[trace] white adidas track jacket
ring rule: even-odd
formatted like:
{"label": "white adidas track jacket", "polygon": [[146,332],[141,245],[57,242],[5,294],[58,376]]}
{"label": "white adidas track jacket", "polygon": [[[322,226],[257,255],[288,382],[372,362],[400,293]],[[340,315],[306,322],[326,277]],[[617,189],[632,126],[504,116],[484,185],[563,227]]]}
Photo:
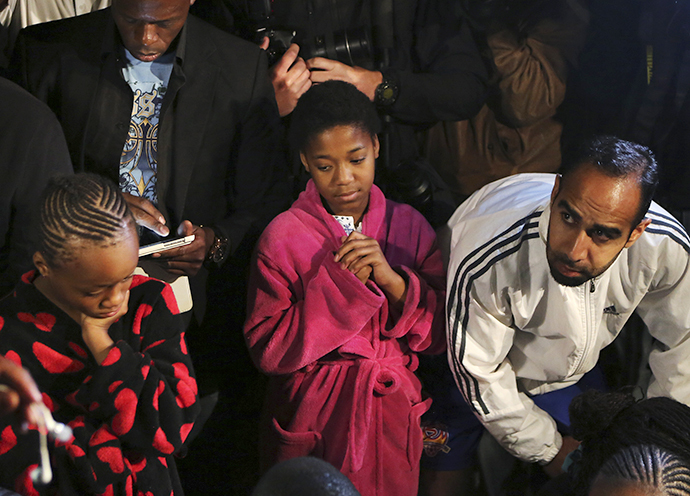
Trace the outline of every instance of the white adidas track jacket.
{"label": "white adidas track jacket", "polygon": [[507,450],[525,461],[547,463],[556,455],[562,443],[554,422],[548,414],[534,405],[529,396],[571,386],[596,364],[601,349],[611,343],[633,311],[637,309],[658,344],[649,357],[653,378],[648,391],[649,396],[665,395],[690,405],[690,240],[682,226],[654,202],[646,216],[653,221],[634,245],[625,250],[604,273],[579,287],[561,286],[551,277],[546,257],[546,244],[550,200],[555,174],[519,174],[487,185],[464,202],[449,221],[451,237],[447,295],[448,349],[450,366],[458,386],[484,425]]}

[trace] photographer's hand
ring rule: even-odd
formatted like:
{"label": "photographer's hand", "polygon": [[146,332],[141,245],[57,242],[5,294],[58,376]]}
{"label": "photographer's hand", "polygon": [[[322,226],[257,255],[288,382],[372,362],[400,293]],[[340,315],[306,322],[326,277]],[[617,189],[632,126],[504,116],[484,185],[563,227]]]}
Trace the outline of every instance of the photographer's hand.
{"label": "photographer's hand", "polygon": [[374,102],[376,88],[382,83],[383,79],[382,73],[377,71],[371,71],[356,66],[352,67],[337,61],[320,57],[317,57],[307,60],[306,65],[311,72],[311,82],[316,84],[330,80],[340,80],[348,82],[354,85]]}
{"label": "photographer's hand", "polygon": [[[310,73],[304,60],[298,56],[299,50],[299,46],[292,43],[277,63],[271,68],[270,73],[271,81],[273,85],[280,116],[284,117],[293,111],[300,96],[308,90],[311,86]],[[266,36],[260,46],[264,49],[268,48],[268,39]]]}

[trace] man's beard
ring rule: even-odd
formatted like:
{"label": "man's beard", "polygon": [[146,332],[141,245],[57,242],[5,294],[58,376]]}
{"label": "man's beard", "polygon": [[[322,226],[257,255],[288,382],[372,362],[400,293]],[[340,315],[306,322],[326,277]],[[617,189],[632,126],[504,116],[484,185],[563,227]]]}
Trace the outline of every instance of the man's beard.
{"label": "man's beard", "polygon": [[[556,282],[564,286],[573,287],[580,286],[595,276],[587,270],[580,270],[580,275],[572,277],[565,276],[552,265],[551,257],[549,257],[547,251],[547,262],[548,262],[551,275]],[[552,256],[556,258],[556,260],[575,270],[569,260],[555,253],[551,252]]]}
{"label": "man's beard", "polygon": [[[573,287],[579,286],[590,280],[595,278],[602,274],[616,261],[622,250],[602,268],[593,270],[591,269],[579,268],[566,256],[556,252],[552,251],[547,242],[546,252],[547,260],[551,275],[556,282],[564,286]],[[558,262],[569,268],[580,273],[578,276],[569,277],[562,274],[552,264]]]}

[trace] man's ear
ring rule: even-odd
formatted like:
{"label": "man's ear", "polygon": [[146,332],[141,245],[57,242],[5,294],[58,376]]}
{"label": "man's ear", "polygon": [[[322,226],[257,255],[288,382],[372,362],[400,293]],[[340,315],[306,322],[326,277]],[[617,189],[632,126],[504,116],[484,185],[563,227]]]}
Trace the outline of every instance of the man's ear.
{"label": "man's ear", "polygon": [[33,262],[40,275],[45,277],[50,274],[50,267],[46,261],[43,255],[38,251],[36,251],[33,256]]}
{"label": "man's ear", "polygon": [[628,248],[633,245],[642,234],[646,228],[651,223],[651,219],[644,218],[632,231],[624,247]]}
{"label": "man's ear", "polygon": [[190,8],[195,2],[195,0],[189,0],[190,2]]}
{"label": "man's ear", "polygon": [[374,157],[377,158],[379,157],[380,145],[378,135],[374,134],[372,138],[373,145],[374,149]]}
{"label": "man's ear", "polygon": [[561,176],[560,174],[556,174],[554,185],[551,194],[551,203],[553,203],[559,192]]}

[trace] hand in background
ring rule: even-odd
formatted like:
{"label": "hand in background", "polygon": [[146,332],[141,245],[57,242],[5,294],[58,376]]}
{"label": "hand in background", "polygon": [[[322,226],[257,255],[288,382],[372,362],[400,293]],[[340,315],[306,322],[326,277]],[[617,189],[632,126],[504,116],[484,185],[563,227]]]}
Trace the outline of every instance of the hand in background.
{"label": "hand in background", "polygon": [[565,461],[566,457],[580,445],[580,442],[569,436],[563,436],[563,443],[556,457],[543,467],[544,471],[552,478],[553,478],[563,473],[562,466]]}
{"label": "hand in background", "polygon": [[20,417],[22,421],[35,425],[39,419],[35,418],[34,409],[30,406],[42,403],[42,398],[37,386],[28,371],[27,371],[10,360],[0,356],[0,415],[4,416],[16,412]]}
{"label": "hand in background", "polygon": [[[280,116],[284,117],[293,111],[299,98],[311,87],[310,72],[307,68],[305,61],[298,56],[299,50],[299,46],[293,43],[274,66],[270,70],[271,81],[273,85]],[[266,36],[261,45],[261,49],[267,49],[269,40]]]}
{"label": "hand in background", "polygon": [[351,83],[367,96],[374,102],[376,88],[382,83],[383,79],[382,73],[377,71],[370,71],[360,67],[352,67],[337,61],[320,57],[316,57],[306,61],[306,66],[311,72],[311,81],[315,84],[331,80],[340,80]]}

